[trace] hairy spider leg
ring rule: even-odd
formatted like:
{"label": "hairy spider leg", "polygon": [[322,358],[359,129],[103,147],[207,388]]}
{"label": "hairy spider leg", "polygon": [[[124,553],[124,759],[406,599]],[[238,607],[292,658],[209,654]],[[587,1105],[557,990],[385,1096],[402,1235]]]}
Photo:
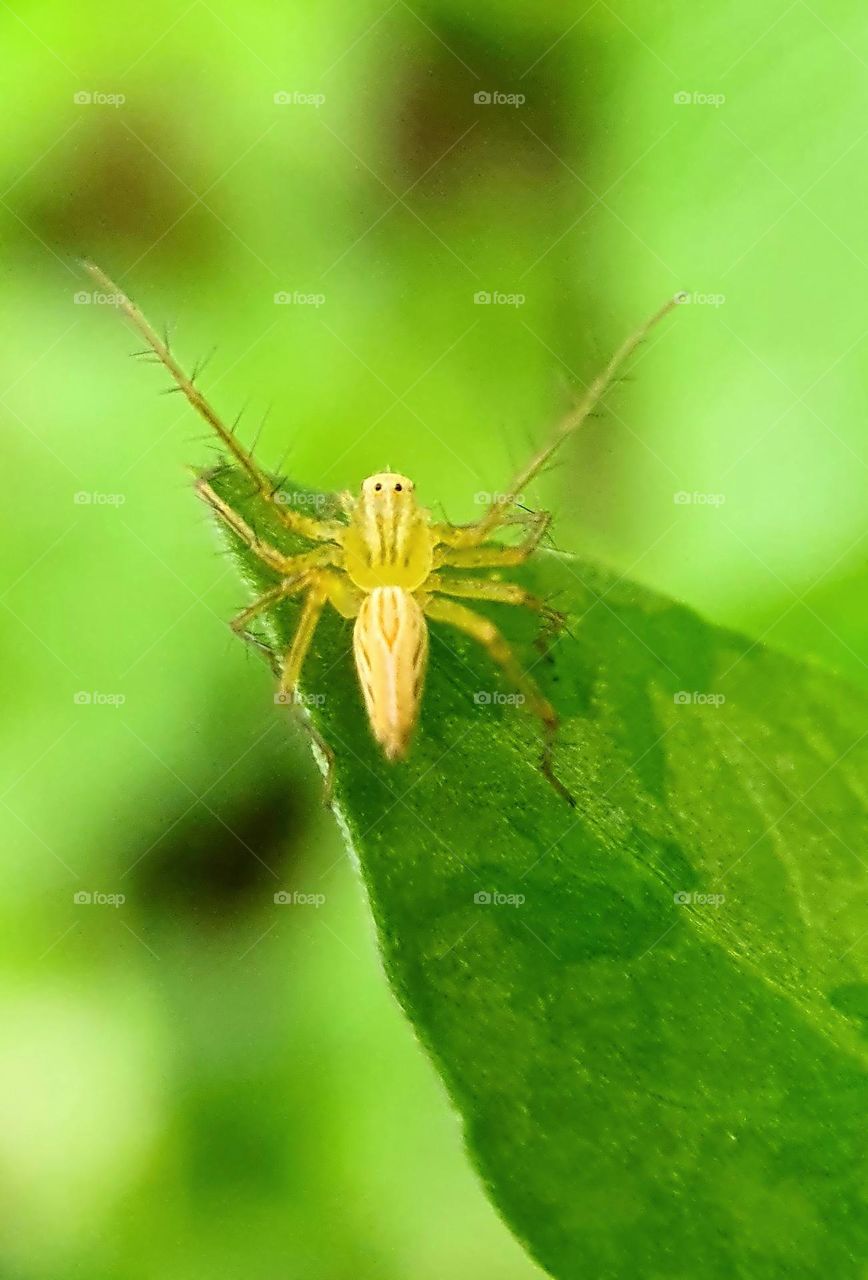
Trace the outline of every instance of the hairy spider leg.
{"label": "hairy spider leg", "polygon": [[334,521],[321,521],[294,510],[276,501],[274,482],[258,465],[252,455],[244,448],[230,429],[226,427],[209,402],[177,363],[165,340],[161,339],[140,310],[97,264],[84,260],[82,265],[101,288],[117,297],[119,307],[172,377],[178,389],[215,432],[221,442],[253,480],[261,497],[273,506],[280,521],[294,532],[312,541],[338,541],[344,525]]}
{"label": "hairy spider leg", "polygon": [[438,531],[446,535],[443,540],[454,548],[477,547],[490,536],[492,532],[504,523],[509,511],[526,487],[539,473],[566,439],[580,428],[600,401],[622,367],[657,324],[674,309],[683,295],[677,294],[668,300],[620,345],[607,364],[586,389],[578,404],[566,415],[550,440],[513,479],[506,492],[495,497],[480,520],[461,527],[438,526]]}
{"label": "hairy spider leg", "polygon": [[559,721],[555,709],[541,692],[532,677],[523,671],[507,641],[493,622],[456,601],[433,596],[424,601],[424,612],[430,619],[443,622],[470,636],[486,650],[491,660],[500,667],[507,679],[526,699],[530,710],[542,722],[545,738],[541,762],[541,771],[552,786],[574,808],[575,799],[554,772],[552,757]]}

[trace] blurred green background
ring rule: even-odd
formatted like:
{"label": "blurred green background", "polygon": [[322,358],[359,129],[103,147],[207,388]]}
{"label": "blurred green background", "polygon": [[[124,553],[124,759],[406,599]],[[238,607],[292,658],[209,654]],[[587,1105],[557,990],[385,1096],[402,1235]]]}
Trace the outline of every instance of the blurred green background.
{"label": "blurred green background", "polygon": [[[30,1280],[232,1277],[527,1278],[538,1274],[490,1208],[463,1155],[458,1123],[383,983],[364,902],[302,741],[273,706],[270,675],[224,627],[245,598],[181,469],[213,457],[204,429],[156,371],[126,358],[139,344],[76,267],[77,255],[92,256],[135,297],[189,366],[217,345],[202,384],[229,420],[250,399],[242,429],[250,440],[270,404],[259,457],[309,485],[350,489],[385,464],[413,473],[423,497],[454,520],[474,517],[474,494],[498,489],[616,342],[676,288],[692,295],[642,351],[627,381],[531,496],[555,509],[557,542],[690,602],[708,616],[866,681],[865,553],[868,18],[843,0],[697,8],[626,0],[618,5],[384,0],[290,8],[272,2],[115,5],[3,5],[4,113],[0,209],[6,317],[1,355],[3,474],[3,973],[0,1015],[0,1274]],[[317,895],[321,905],[275,905],[278,890]],[[75,893],[125,895],[123,905],[75,902]],[[480,305],[477,293],[514,296]]]}

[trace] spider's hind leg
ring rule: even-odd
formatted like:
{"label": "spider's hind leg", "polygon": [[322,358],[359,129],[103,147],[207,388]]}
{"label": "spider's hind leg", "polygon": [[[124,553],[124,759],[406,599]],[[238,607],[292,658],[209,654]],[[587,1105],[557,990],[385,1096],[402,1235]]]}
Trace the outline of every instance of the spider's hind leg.
{"label": "spider's hind leg", "polygon": [[529,709],[541,722],[545,736],[540,768],[549,783],[571,807],[575,807],[576,800],[556,775],[553,765],[553,752],[559,726],[559,719],[553,706],[543,694],[529,673],[523,671],[507,641],[499,630],[489,619],[454,601],[432,596],[425,601],[424,610],[428,617],[448,624],[468,635],[484,647],[494,663],[500,667],[507,679],[523,696]]}

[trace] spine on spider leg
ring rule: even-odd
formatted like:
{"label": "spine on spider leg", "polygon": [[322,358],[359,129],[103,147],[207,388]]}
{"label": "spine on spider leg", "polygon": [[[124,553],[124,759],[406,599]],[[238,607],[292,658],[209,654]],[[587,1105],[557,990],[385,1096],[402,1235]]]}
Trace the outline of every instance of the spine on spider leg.
{"label": "spine on spider leg", "polygon": [[672,311],[685,294],[679,292],[668,300],[620,345],[604,368],[591,383],[575,408],[568,413],[555,432],[547,445],[534,456],[524,469],[515,476],[506,493],[499,495],[492,503],[482,522],[483,526],[493,527],[501,521],[503,509],[512,505],[523,490],[539,473],[568,437],[580,428],[599,403],[605,393],[619,375],[621,369],[654,327]]}
{"label": "spine on spider leg", "polygon": [[250,476],[262,493],[270,493],[273,487],[270,479],[236,438],[234,431],[226,427],[210,404],[195,385],[195,379],[202,371],[210,356],[196,366],[193,376],[188,377],[170,351],[167,338],[160,338],[139,309],[100,267],[84,259],[81,265],[105,292],[115,295],[124,314],[174,380],[177,388],[214,431],[223,445]]}

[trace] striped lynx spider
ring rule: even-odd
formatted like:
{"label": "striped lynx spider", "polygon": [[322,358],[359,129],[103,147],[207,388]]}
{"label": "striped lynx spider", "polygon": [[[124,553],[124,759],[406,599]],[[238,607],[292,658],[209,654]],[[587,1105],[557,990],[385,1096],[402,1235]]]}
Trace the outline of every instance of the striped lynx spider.
{"label": "striped lynx spider", "polygon": [[[248,623],[283,599],[300,595],[304,600],[292,645],[279,661],[280,700],[295,704],[302,669],[322,613],[329,606],[354,623],[353,648],[356,669],[372,734],[390,762],[406,757],[419,716],[428,657],[428,619],[455,628],[481,644],[544,728],[541,770],[566,801],[575,803],[553,771],[552,754],[559,716],[493,622],[461,601],[493,602],[530,609],[557,627],[564,618],[519,584],[483,574],[522,564],[535,552],[552,519],[548,512],[517,512],[518,498],[568,436],[580,427],[647,333],[672,309],[681,295],[671,298],[621,345],[544,447],[520,470],[504,493],[493,496],[482,518],[465,526],[439,522],[417,501],[413,481],[398,472],[381,472],[364,479],[358,495],[340,495],[343,518],[319,519],[279,502],[275,483],[223,422],[140,311],[96,265],[85,262],[87,271],[120,307],[183,394],[254,483],[259,495],[288,530],[310,543],[310,549],[290,556],[261,540],[253,528],[199,475],[195,485],[218,518],[276,575],[277,583],[231,620],[233,631],[249,638]],[[508,546],[491,539],[507,525],[520,525],[523,537],[517,544]],[[451,570],[480,570],[482,575],[453,574]],[[330,763],[332,752],[320,741]]]}

